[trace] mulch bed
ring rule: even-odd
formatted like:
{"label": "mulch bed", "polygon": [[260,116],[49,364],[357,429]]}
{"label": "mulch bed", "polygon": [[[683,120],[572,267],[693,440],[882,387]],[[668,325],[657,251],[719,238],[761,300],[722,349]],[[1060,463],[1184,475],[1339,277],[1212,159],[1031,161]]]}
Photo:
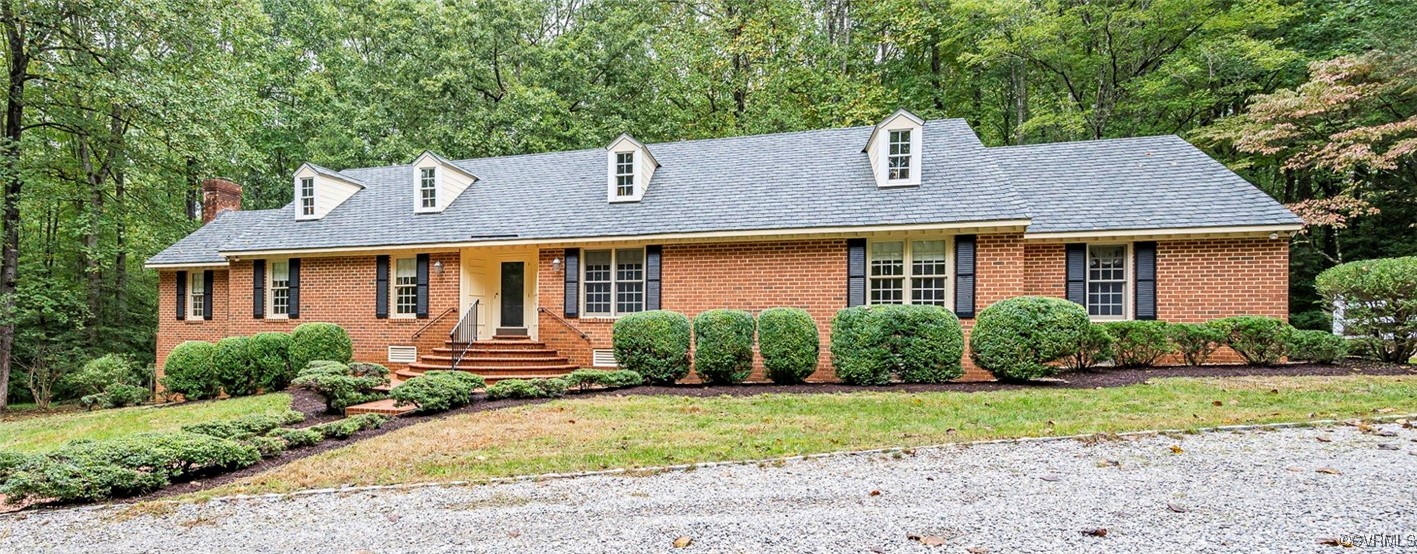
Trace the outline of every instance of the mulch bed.
{"label": "mulch bed", "polygon": [[[673,395],[689,397],[748,396],[767,394],[820,394],[866,392],[976,392],[1027,389],[1116,387],[1140,383],[1155,378],[1180,377],[1403,375],[1417,376],[1417,367],[1358,360],[1351,360],[1335,365],[1297,364],[1276,367],[1225,366],[1169,367],[1142,369],[1107,369],[1062,374],[1061,379],[1038,383],[964,382],[931,385],[913,384],[867,387],[827,383],[813,383],[798,385],[752,384],[729,386],[681,385],[671,386],[641,386],[627,389],[591,392],[572,396],[596,396]],[[346,440],[325,440],[313,446],[286,452],[237,471],[174,485],[147,495],[123,500],[127,502],[149,500],[199,491],[229,484],[291,462],[410,426],[463,414],[546,402],[552,399],[486,401],[479,397],[474,403],[455,410],[429,415],[408,414],[392,419],[381,428],[363,431]],[[301,426],[336,420],[341,416],[325,414],[323,400],[309,391],[292,389],[288,391],[293,397],[291,408],[306,414],[307,420]]]}

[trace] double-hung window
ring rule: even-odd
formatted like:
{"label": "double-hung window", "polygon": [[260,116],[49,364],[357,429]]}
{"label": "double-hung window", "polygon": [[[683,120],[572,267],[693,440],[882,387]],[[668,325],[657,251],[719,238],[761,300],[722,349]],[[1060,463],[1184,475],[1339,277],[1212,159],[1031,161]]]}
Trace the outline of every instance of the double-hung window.
{"label": "double-hung window", "polygon": [[616,193],[616,197],[629,197],[634,195],[634,152],[618,152],[615,156],[615,171]]}
{"label": "double-hung window", "polygon": [[591,316],[613,316],[644,311],[645,271],[645,253],[642,248],[586,251],[584,255],[584,314]]}
{"label": "double-hung window", "polygon": [[420,168],[420,181],[419,186],[420,202],[421,208],[435,208],[437,204],[437,193],[436,168]]}
{"label": "double-hung window", "polygon": [[871,243],[869,266],[869,300],[871,304],[922,304],[946,306],[949,299],[947,284],[946,240],[916,240],[912,241],[880,241]]}
{"label": "double-hung window", "polygon": [[1089,245],[1087,249],[1087,307],[1090,317],[1119,319],[1126,317],[1127,259],[1127,247],[1123,245]]}
{"label": "double-hung window", "polygon": [[911,144],[911,130],[889,130],[888,141],[888,148],[887,167],[889,180],[906,180],[910,178]]}
{"label": "double-hung window", "polygon": [[189,317],[192,319],[200,319],[204,318],[206,293],[205,286],[204,272],[200,271],[195,271],[190,274],[189,289]]}
{"label": "double-hung window", "polygon": [[315,214],[315,192],[314,179],[310,177],[305,177],[300,180],[299,196],[301,213],[305,216],[311,216]]}
{"label": "double-hung window", "polygon": [[395,267],[392,296],[395,300],[395,307],[394,314],[398,316],[412,316],[417,314],[417,267],[415,258],[403,258],[395,260]]}
{"label": "double-hung window", "polygon": [[270,265],[269,277],[270,305],[269,314],[278,317],[286,317],[289,313],[289,261],[273,261]]}

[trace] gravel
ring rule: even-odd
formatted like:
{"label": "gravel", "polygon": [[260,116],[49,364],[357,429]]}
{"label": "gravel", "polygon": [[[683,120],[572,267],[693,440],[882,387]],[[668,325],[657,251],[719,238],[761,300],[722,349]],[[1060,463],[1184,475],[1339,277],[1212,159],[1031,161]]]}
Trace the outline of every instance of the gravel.
{"label": "gravel", "polygon": [[636,476],[592,476],[476,486],[441,486],[218,500],[206,503],[59,509],[0,516],[0,550],[16,552],[489,552],[1110,552],[1308,552],[1343,549],[1324,542],[1353,536],[1398,535],[1393,546],[1362,549],[1373,552],[1417,548],[1417,431],[1383,423],[1368,432],[1348,426],[1192,434],[1093,441],[1066,440],[950,446],[897,453],[838,455],[795,461],[720,466]]}

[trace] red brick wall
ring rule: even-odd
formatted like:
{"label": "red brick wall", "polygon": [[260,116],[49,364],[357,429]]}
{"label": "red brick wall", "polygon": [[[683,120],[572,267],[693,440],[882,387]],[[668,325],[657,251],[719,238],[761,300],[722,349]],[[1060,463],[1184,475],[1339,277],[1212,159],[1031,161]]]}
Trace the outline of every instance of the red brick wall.
{"label": "red brick wall", "polygon": [[[163,367],[167,356],[171,349],[180,343],[192,340],[213,342],[227,336],[229,323],[229,272],[225,269],[213,270],[212,311],[212,320],[194,319],[176,320],[176,271],[159,271],[158,282],[158,322],[156,352],[156,363],[159,368]],[[195,268],[187,272],[200,272],[204,270]]]}

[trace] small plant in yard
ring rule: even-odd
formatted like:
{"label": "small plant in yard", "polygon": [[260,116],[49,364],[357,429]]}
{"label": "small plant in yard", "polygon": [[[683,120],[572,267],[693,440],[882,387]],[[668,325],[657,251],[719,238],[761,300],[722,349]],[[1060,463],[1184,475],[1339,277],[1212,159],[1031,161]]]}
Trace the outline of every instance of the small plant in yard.
{"label": "small plant in yard", "polygon": [[4,483],[12,472],[23,465],[29,460],[30,456],[16,452],[0,450],[0,486]]}
{"label": "small plant in yard", "polygon": [[1070,370],[1083,371],[1092,369],[1103,363],[1113,359],[1113,346],[1116,341],[1108,326],[1094,323],[1089,325],[1088,329],[1076,351],[1062,360],[1064,366]]}
{"label": "small plant in yard", "polygon": [[118,383],[114,383],[105,388],[103,392],[82,396],[79,404],[86,409],[108,409],[139,405],[151,399],[151,392],[145,387]]}
{"label": "small plant in yard", "polygon": [[255,368],[250,348],[250,338],[237,336],[224,338],[217,341],[213,355],[213,363],[217,377],[225,393],[230,396],[247,396],[256,393],[260,385],[258,372]]}
{"label": "small plant in yard", "polygon": [[693,319],[695,346],[693,364],[700,378],[707,384],[740,384],[750,375],[753,363],[753,347],[756,324],[751,313],[739,310],[716,309],[702,312]]}
{"label": "small plant in yard", "polygon": [[297,387],[309,390],[324,398],[327,412],[338,413],[348,406],[381,399],[384,395],[371,389],[388,384],[387,369],[380,372],[373,368],[383,368],[374,363],[358,366],[367,370],[357,375],[347,364],[325,360],[317,360],[309,363],[306,369],[302,370],[292,384]]}
{"label": "small plant in yard", "polygon": [[150,376],[147,370],[128,357],[120,354],[108,354],[89,361],[78,371],[66,377],[67,382],[81,395],[80,403],[87,409],[102,408],[114,408],[140,404],[151,399],[151,394],[147,386]]}
{"label": "small plant in yard", "polygon": [[259,388],[267,392],[282,390],[286,388],[295,377],[297,368],[291,365],[289,354],[291,343],[290,335],[279,332],[262,332],[251,336],[248,345],[252,367],[256,374]]}
{"label": "small plant in yard", "polygon": [[799,384],[817,370],[820,347],[819,333],[815,322],[807,312],[799,308],[771,308],[760,313],[758,319],[758,338],[759,350],[768,378],[779,384]]}
{"label": "small plant in yard", "polygon": [[325,439],[346,439],[363,430],[379,428],[387,422],[389,417],[378,414],[360,414],[335,421],[312,426],[307,428],[318,433]]}
{"label": "small plant in yard", "polygon": [[612,339],[615,357],[623,368],[639,373],[648,382],[654,384],[672,384],[688,375],[690,368],[689,352],[691,337],[691,327],[689,319],[681,313],[663,310],[657,310],[630,314],[620,318],[613,324]]}
{"label": "small plant in yard", "polygon": [[186,425],[181,428],[183,432],[202,434],[222,438],[237,439],[239,440],[265,434],[284,425],[292,425],[304,421],[305,417],[301,412],[290,410],[282,414],[250,414],[233,420],[206,422]]}
{"label": "small plant in yard", "polygon": [[993,304],[979,312],[970,338],[971,354],[976,365],[989,371],[1002,380],[1028,380],[1055,375],[1059,368],[1051,364],[1075,353],[1088,333],[1091,323],[1085,309],[1078,304],[1057,298],[1027,296],[1012,298]]}
{"label": "small plant in yard", "polygon": [[411,404],[417,407],[418,413],[430,413],[444,411],[471,403],[474,390],[486,388],[485,381],[480,376],[462,371],[430,371],[408,380],[391,389],[390,395],[399,406]]}
{"label": "small plant in yard", "polygon": [[[40,410],[48,410],[54,397],[55,387],[63,382],[74,361],[76,352],[46,345],[40,347],[34,356],[27,361],[18,363],[22,370],[25,378],[24,382]],[[8,391],[0,391],[1,395]]]}
{"label": "small plant in yard", "polygon": [[197,400],[214,398],[220,393],[221,385],[212,360],[216,349],[214,344],[200,341],[187,341],[176,346],[169,353],[164,366],[165,375],[161,381],[166,391],[183,395],[187,400]]}
{"label": "small plant in yard", "polygon": [[1318,330],[1302,330],[1290,328],[1285,338],[1287,354],[1293,360],[1301,360],[1324,364],[1331,364],[1347,356],[1349,349],[1347,340],[1328,331]]}
{"label": "small plant in yard", "polygon": [[259,455],[263,458],[267,458],[275,456],[285,451],[289,448],[289,444],[282,438],[271,436],[253,436],[239,440],[244,444],[256,449]]}
{"label": "small plant in yard", "polygon": [[1347,336],[1365,339],[1361,343],[1369,355],[1392,363],[1410,363],[1417,350],[1417,256],[1409,256],[1351,262],[1332,267],[1319,274],[1315,281],[1316,290],[1330,305],[1339,304],[1343,306],[1343,331]]}
{"label": "small plant in yard", "polygon": [[1113,359],[1119,367],[1132,368],[1153,367],[1159,359],[1176,351],[1167,332],[1168,325],[1161,321],[1136,320],[1107,323],[1106,326],[1115,339],[1113,350]]}
{"label": "small plant in yard", "polygon": [[610,389],[640,386],[643,382],[643,377],[634,371],[622,370],[579,369],[564,377],[570,387],[586,391],[593,387],[598,387]]}
{"label": "small plant in yard", "polygon": [[306,368],[311,361],[326,360],[349,364],[353,356],[352,342],[346,331],[337,324],[316,322],[301,324],[290,333],[289,362],[294,368]]}
{"label": "small plant in yard", "polygon": [[1277,364],[1284,354],[1288,326],[1284,321],[1277,318],[1257,316],[1235,316],[1211,322],[1223,335],[1222,343],[1234,350],[1251,365],[1271,366]]}
{"label": "small plant in yard", "polygon": [[963,374],[961,362],[964,348],[964,340],[961,325],[954,314],[938,306],[901,305],[889,306],[852,307],[839,311],[833,322],[832,356],[838,377],[849,384],[864,385],[885,385],[895,378],[908,383],[941,383],[957,378]]}
{"label": "small plant in yard", "polygon": [[571,384],[564,378],[548,378],[546,379],[509,379],[500,381],[487,388],[487,396],[488,400],[513,399],[550,398],[563,396]]}
{"label": "small plant in yard", "polygon": [[284,440],[288,448],[297,448],[309,446],[319,443],[324,439],[324,435],[318,430],[311,428],[298,429],[278,428],[270,431],[266,435]]}
{"label": "small plant in yard", "polygon": [[1225,338],[1223,330],[1217,325],[1206,323],[1172,323],[1167,326],[1167,334],[1188,365],[1199,366],[1206,364],[1213,353],[1221,344]]}

